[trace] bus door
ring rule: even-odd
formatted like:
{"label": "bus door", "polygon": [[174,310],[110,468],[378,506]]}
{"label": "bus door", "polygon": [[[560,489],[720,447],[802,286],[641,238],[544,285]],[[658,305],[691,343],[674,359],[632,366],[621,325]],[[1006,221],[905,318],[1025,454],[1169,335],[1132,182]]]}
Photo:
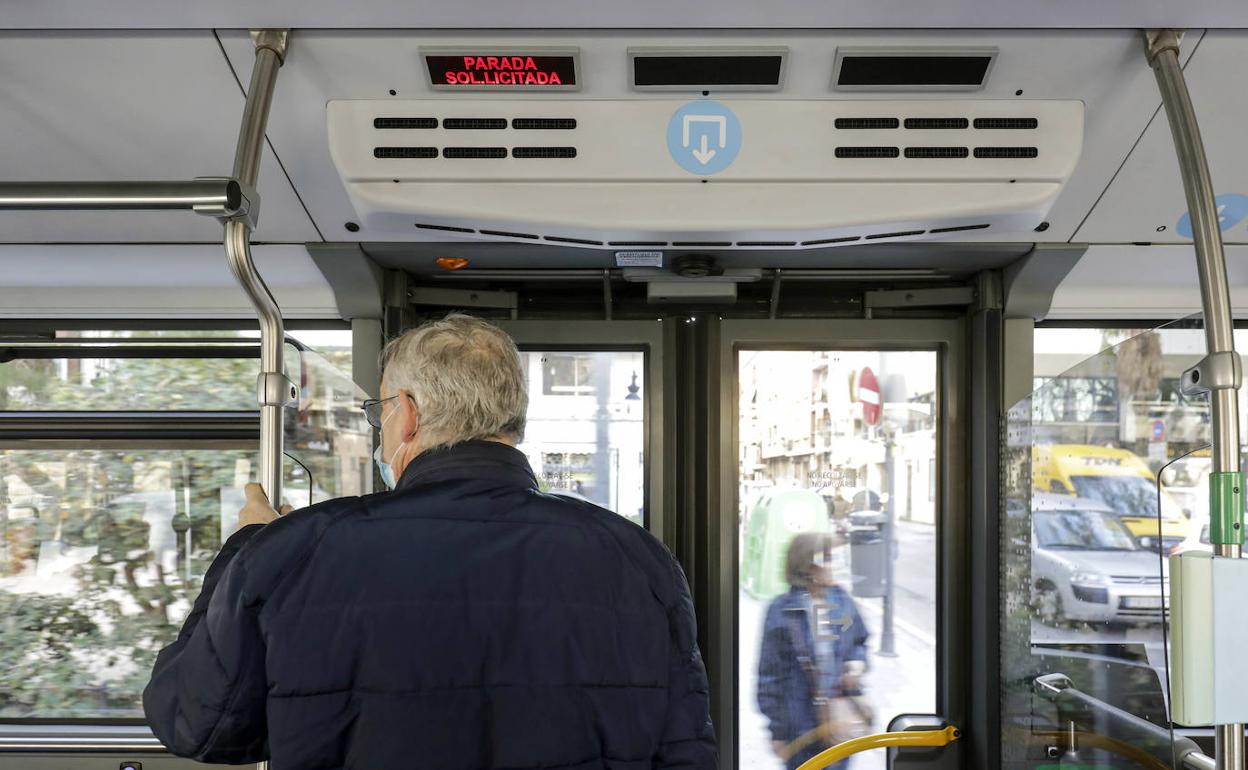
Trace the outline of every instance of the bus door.
{"label": "bus door", "polygon": [[[960,319],[890,320],[725,320],[718,324],[720,426],[718,533],[720,583],[710,609],[716,633],[710,657],[733,664],[714,666],[712,688],[720,688],[716,715],[726,767],[791,770],[822,748],[859,736],[898,728],[899,716],[922,714],[955,724],[961,716],[965,655],[960,549],[964,547],[966,504],[963,410],[966,323]],[[853,758],[855,770],[886,767],[886,752],[873,750]]]}

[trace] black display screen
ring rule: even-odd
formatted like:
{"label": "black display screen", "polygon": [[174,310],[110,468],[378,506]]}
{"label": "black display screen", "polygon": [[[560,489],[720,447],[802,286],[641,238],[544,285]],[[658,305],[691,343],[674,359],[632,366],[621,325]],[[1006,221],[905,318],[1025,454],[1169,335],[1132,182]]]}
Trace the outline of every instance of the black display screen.
{"label": "black display screen", "polygon": [[476,53],[466,52],[462,54],[428,54],[424,56],[432,84],[436,88],[543,89],[577,87],[576,57],[572,55],[539,55],[508,53]]}
{"label": "black display screen", "polygon": [[987,55],[977,56],[907,55],[847,55],[842,58],[837,81],[837,86],[890,86],[894,87],[913,86],[946,86],[969,87],[982,85],[992,57]]}
{"label": "black display screen", "polygon": [[761,86],[776,87],[780,85],[783,57],[778,54],[765,55],[638,55],[633,58],[634,85],[640,87],[673,86],[694,86],[719,87]]}

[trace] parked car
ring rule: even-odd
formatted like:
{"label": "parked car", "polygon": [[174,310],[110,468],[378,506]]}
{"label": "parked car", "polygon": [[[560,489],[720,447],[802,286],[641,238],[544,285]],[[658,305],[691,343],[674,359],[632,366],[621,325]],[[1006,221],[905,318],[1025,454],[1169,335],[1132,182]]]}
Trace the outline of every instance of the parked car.
{"label": "parked car", "polygon": [[1114,511],[1141,547],[1167,553],[1185,538],[1187,521],[1180,506],[1164,489],[1159,492],[1154,476],[1147,464],[1132,452],[1124,449],[1085,445],[1039,445],[1033,448],[1033,488],[1036,493],[1062,496],[1074,496],[1097,501],[1101,507]]}
{"label": "parked car", "polygon": [[1032,605],[1044,621],[1054,623],[1070,621],[1095,622],[1158,622],[1162,619],[1168,586],[1167,567],[1156,551],[1143,549],[1121,521],[1119,515],[1098,501],[1070,497],[1035,495],[1032,506]]}

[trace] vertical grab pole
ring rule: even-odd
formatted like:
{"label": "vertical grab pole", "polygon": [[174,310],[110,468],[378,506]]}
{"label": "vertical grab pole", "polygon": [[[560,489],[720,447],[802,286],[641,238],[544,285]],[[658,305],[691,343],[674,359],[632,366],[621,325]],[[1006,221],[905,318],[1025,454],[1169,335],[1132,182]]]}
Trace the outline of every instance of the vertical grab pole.
{"label": "vertical grab pole", "polygon": [[[1175,30],[1155,30],[1144,33],[1148,58],[1155,74],[1170,126],[1184,186],[1196,252],[1208,353],[1200,368],[1214,376],[1207,378],[1212,408],[1213,440],[1213,463],[1211,479],[1211,537],[1216,555],[1237,558],[1241,557],[1243,506],[1243,478],[1240,467],[1238,396],[1241,375],[1234,347],[1232,315],[1225,258],[1210,173],[1197,120],[1178,57],[1182,32]],[[1217,725],[1216,765],[1221,770],[1244,770],[1244,726],[1240,724]]]}
{"label": "vertical grab pole", "polygon": [[[257,393],[261,413],[260,434],[260,482],[275,508],[280,506],[282,486],[284,407],[298,395],[295,387],[285,375],[283,365],[284,326],[280,308],[256,268],[251,255],[249,239],[255,222],[233,218],[224,224],[224,245],[231,271],[255,308],[261,331],[261,373],[258,378]],[[285,56],[287,39],[287,30],[263,30],[251,33],[257,50],[236,148],[233,176],[248,190],[255,189],[265,141],[265,134],[276,78]]]}

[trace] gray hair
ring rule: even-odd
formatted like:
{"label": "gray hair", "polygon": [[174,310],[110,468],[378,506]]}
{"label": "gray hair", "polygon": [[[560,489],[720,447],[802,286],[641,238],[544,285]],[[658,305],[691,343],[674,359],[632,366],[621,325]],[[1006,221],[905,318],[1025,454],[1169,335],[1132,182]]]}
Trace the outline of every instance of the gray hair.
{"label": "gray hair", "polygon": [[513,340],[499,328],[482,320],[463,314],[453,313],[440,320],[430,322],[408,331],[387,343],[380,355],[384,381],[395,396],[400,389],[411,392],[419,413],[420,427],[419,449],[424,450],[451,446],[468,440],[504,437],[518,442],[523,439],[528,401],[527,383],[519,352]]}

